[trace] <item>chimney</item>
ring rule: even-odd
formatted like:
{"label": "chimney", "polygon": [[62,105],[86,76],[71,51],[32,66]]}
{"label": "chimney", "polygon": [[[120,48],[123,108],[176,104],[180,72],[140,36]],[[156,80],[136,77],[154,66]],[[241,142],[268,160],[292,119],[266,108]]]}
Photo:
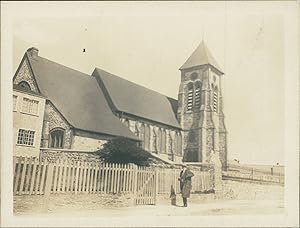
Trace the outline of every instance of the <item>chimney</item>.
{"label": "chimney", "polygon": [[36,49],[38,48],[32,47],[27,50],[28,54],[32,57],[34,57],[38,56],[38,51],[40,50]]}

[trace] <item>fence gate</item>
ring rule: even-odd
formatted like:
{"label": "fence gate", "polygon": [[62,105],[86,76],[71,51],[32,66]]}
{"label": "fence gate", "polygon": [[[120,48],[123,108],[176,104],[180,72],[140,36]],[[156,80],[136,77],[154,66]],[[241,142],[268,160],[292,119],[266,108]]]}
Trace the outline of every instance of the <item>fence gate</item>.
{"label": "fence gate", "polygon": [[157,176],[155,170],[147,168],[139,167],[138,167],[136,171],[136,182],[135,201],[136,205],[152,205],[156,204],[156,200],[157,188],[156,190],[157,185],[156,180],[157,182]]}

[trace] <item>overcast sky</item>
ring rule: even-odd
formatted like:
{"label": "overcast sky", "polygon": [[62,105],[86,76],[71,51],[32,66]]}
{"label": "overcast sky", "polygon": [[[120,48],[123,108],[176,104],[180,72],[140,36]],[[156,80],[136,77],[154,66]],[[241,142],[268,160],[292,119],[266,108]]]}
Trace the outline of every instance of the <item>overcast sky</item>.
{"label": "overcast sky", "polygon": [[41,3],[36,3],[28,9],[31,13],[19,14],[14,19],[13,52],[13,66],[15,71],[25,51],[30,47],[37,47],[41,56],[91,75],[95,67],[99,67],[126,79],[177,99],[178,88],[180,81],[180,67],[203,39],[225,73],[223,87],[225,120],[228,131],[228,153],[229,159],[236,158],[245,163],[272,164],[284,161],[284,137],[284,21],[280,13],[271,13],[267,7],[262,7],[259,11],[251,9],[247,10],[240,3],[232,2],[216,2],[212,3],[202,2],[177,2],[151,3],[147,2],[133,3],[103,3],[99,2],[91,4],[69,4],[67,8],[53,3],[45,6]]}

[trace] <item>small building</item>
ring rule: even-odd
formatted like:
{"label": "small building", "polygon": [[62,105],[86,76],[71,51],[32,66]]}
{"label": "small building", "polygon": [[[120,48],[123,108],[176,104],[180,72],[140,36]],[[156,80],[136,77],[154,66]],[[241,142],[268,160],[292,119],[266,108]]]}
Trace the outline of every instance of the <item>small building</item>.
{"label": "small building", "polygon": [[41,94],[35,92],[29,89],[29,84],[24,81],[17,86],[16,84],[13,88],[13,138],[14,142],[13,147],[13,154],[16,156],[26,156],[39,157],[40,153],[40,147],[42,134],[43,124],[45,105],[46,98]]}

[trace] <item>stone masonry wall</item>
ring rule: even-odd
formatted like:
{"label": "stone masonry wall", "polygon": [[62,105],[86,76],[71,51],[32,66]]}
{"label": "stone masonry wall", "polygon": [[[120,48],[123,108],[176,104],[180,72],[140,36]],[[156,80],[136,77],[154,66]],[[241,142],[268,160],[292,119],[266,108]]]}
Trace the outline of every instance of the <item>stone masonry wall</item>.
{"label": "stone masonry wall", "polygon": [[[69,149],[71,148],[72,140],[72,132],[71,127],[63,117],[57,110],[50,102],[47,102],[46,105],[45,112],[45,116],[47,116],[47,123],[44,123],[44,128],[43,131],[50,131],[48,132],[44,132],[44,135],[48,135],[49,137],[50,132],[56,128],[60,128],[64,130],[64,135],[63,148],[67,148]],[[48,125],[47,128],[45,125]],[[44,145],[47,147],[49,146]]]}
{"label": "stone masonry wall", "polygon": [[13,83],[16,84],[18,84],[23,81],[27,82],[30,86],[31,90],[35,92],[38,92],[38,89],[35,82],[32,74],[30,68],[27,58],[24,58],[24,60],[21,64],[19,71],[17,73]]}
{"label": "stone masonry wall", "polygon": [[75,162],[94,162],[92,161],[100,162],[100,158],[92,153],[86,152],[66,151],[61,150],[57,149],[48,149],[46,150],[41,150],[40,155],[40,160],[42,161],[46,161],[52,163],[58,162],[60,160],[66,160],[72,163]]}
{"label": "stone masonry wall", "polygon": [[74,130],[72,145],[72,149],[77,150],[82,150],[94,152],[95,151],[102,149],[104,144],[112,137],[110,137],[94,133],[82,131],[80,130]]}

